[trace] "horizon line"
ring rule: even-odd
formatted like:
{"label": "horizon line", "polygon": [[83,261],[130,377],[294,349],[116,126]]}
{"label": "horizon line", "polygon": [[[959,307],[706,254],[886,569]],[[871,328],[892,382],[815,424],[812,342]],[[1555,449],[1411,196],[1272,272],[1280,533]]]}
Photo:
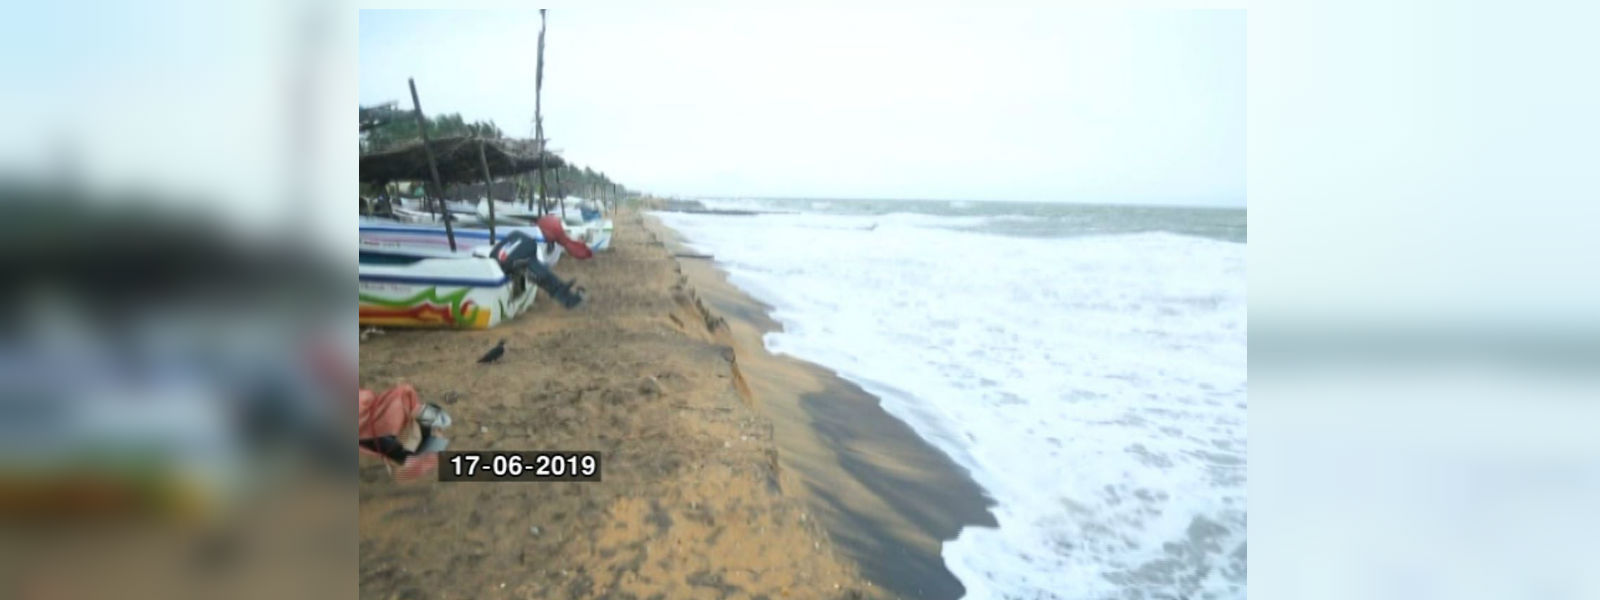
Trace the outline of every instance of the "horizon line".
{"label": "horizon line", "polygon": [[1046,204],[1058,204],[1088,206],[1126,206],[1168,208],[1207,208],[1248,210],[1247,203],[1238,205],[1216,204],[1175,204],[1144,201],[1127,202],[1057,201],[953,198],[834,197],[816,196],[773,196],[739,195],[670,195],[692,199],[730,200],[810,200],[833,201],[898,201],[921,202],[972,202],[995,203]]}

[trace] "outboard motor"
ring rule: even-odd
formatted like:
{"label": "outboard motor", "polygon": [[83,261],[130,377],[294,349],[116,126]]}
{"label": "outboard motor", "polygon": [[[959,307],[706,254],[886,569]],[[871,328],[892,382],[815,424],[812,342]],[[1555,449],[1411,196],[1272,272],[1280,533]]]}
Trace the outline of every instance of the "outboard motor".
{"label": "outboard motor", "polygon": [[489,255],[496,259],[507,274],[513,276],[525,272],[535,284],[548,293],[566,308],[571,309],[583,301],[585,289],[575,286],[575,281],[563,282],[547,267],[537,259],[537,250],[541,241],[519,231],[512,231],[492,247]]}

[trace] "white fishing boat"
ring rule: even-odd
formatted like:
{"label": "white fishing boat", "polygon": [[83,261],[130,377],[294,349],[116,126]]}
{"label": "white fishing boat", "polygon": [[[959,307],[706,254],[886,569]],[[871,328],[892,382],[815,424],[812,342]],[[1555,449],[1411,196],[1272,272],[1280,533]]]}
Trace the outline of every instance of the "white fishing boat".
{"label": "white fishing boat", "polygon": [[[391,211],[396,220],[407,223],[422,224],[429,224],[442,223],[441,214],[403,207],[393,207]],[[452,210],[448,215],[452,220],[452,224],[458,227],[465,226],[481,225],[483,221],[474,214],[456,212]]]}
{"label": "white fishing boat", "polygon": [[[514,224],[532,225],[540,216],[537,209],[529,209],[524,204],[498,201],[493,201],[494,207],[493,220],[498,224]],[[481,198],[474,208],[474,213],[480,220],[487,221],[491,219],[490,214],[489,201]]]}
{"label": "white fishing boat", "polygon": [[[372,252],[419,258],[469,258],[476,247],[491,244],[489,229],[471,227],[453,227],[457,248],[452,252],[447,234],[442,225],[420,225],[373,218],[361,218],[359,228],[359,248],[363,253]],[[539,261],[551,267],[561,255],[563,249],[557,244],[540,244]],[[513,231],[520,231],[538,240],[544,240],[543,235],[536,226],[498,226],[495,233],[503,237]]]}
{"label": "white fishing boat", "polygon": [[601,251],[609,248],[614,227],[610,218],[604,218],[597,202],[569,195],[561,206],[563,222],[575,239],[580,239],[594,251]]}
{"label": "white fishing boat", "polygon": [[593,222],[590,226],[590,241],[587,242],[591,249],[595,251],[601,251],[608,250],[612,239],[614,226],[610,218],[603,218]]}
{"label": "white fishing boat", "polygon": [[446,201],[446,208],[453,213],[465,215],[476,215],[475,202],[465,201]]}
{"label": "white fishing boat", "polygon": [[589,229],[589,237],[587,243],[593,251],[601,251],[609,249],[614,227],[612,220],[604,216],[600,205],[594,201],[584,200],[580,198],[573,198],[573,205],[577,207],[579,221]]}
{"label": "white fishing boat", "polygon": [[569,237],[579,241],[588,246],[591,250],[595,250],[595,242],[598,231],[594,224],[576,220],[564,219],[563,225]]}
{"label": "white fishing boat", "polygon": [[[609,248],[613,227],[611,220],[598,218],[598,210],[591,212],[596,218],[586,220],[587,213],[577,206],[585,201],[580,198],[568,198],[566,203],[558,202],[557,206],[571,204],[560,214],[565,230],[571,238],[582,242],[593,250],[597,251]],[[495,201],[494,210],[494,219],[496,223],[533,225],[540,216],[537,210],[528,210],[525,205]],[[487,222],[489,218],[489,209],[487,200],[480,200],[476,215]]]}
{"label": "white fishing boat", "polygon": [[499,262],[488,256],[489,245],[481,245],[467,258],[428,258],[375,251],[362,251],[358,271],[359,303],[358,322],[364,326],[487,329],[505,322],[527,310],[533,303],[538,288],[524,272],[508,274]]}

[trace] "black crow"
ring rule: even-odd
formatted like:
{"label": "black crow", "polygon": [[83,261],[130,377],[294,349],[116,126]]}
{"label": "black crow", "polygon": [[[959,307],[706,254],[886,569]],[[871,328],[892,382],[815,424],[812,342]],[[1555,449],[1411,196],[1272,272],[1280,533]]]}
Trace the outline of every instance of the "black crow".
{"label": "black crow", "polygon": [[501,339],[495,347],[490,350],[477,361],[480,363],[488,363],[498,360],[504,353],[505,339]]}

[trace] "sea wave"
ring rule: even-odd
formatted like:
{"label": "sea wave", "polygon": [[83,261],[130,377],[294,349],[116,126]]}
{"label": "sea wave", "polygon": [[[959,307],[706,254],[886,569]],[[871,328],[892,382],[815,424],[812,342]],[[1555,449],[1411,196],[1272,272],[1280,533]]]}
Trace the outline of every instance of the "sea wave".
{"label": "sea wave", "polygon": [[961,465],[996,499],[997,528],[968,528],[943,548],[945,563],[975,598],[1070,598],[1115,596],[1244,597],[1246,520],[1246,301],[1244,244],[1156,232],[1034,240],[951,228],[981,226],[989,218],[897,213],[877,216],[766,215],[756,219],[676,214],[660,215],[696,248],[716,255],[735,284],[771,306],[784,329],[766,336],[768,349],[827,366],[879,397],[885,408]]}

